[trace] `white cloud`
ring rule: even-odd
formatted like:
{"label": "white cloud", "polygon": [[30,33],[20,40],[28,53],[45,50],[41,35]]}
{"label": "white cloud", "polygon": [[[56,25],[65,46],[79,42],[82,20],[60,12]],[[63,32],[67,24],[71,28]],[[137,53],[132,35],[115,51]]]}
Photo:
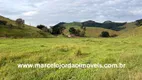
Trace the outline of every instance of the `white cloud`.
{"label": "white cloud", "polygon": [[30,11],[22,13],[22,15],[27,16],[33,16],[37,14],[39,12],[35,11]]}
{"label": "white cloud", "polygon": [[2,1],[0,0],[1,5],[0,6],[0,14],[12,18],[16,18],[21,17],[25,19],[28,23],[31,23],[35,25],[42,24],[48,25],[51,24],[55,24],[59,22],[66,21],[64,22],[79,21],[91,19],[96,21],[100,21],[102,22],[106,20],[119,21],[130,21],[142,18],[142,5],[141,0],[6,0]]}
{"label": "white cloud", "polygon": [[142,10],[136,9],[135,10],[131,10],[130,13],[132,13],[134,15],[142,15]]}

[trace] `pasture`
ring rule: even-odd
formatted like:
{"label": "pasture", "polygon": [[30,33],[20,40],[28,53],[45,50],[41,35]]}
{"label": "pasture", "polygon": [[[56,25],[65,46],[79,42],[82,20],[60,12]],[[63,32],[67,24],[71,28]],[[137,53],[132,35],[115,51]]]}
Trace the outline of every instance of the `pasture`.
{"label": "pasture", "polygon": [[[22,39],[0,39],[0,80],[141,80],[142,78],[142,38],[138,37],[129,37],[127,38],[44,38]],[[34,69],[30,68],[31,69],[19,68],[16,65],[21,63],[24,64],[47,63],[75,63],[92,64],[97,63],[106,64],[121,63],[126,64],[126,68],[122,69],[96,69],[92,68],[88,69],[72,69],[74,68],[68,69],[49,69],[45,68],[41,69],[35,68]]]}

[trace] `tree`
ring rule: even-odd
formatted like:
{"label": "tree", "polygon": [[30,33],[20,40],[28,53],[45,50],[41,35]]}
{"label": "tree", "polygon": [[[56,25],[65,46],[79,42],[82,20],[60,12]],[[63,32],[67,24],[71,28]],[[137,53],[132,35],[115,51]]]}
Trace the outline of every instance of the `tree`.
{"label": "tree", "polygon": [[72,26],[69,30],[70,34],[74,34],[76,36],[84,37],[85,35],[85,30],[83,29],[84,30],[76,29],[73,27]]}
{"label": "tree", "polygon": [[63,34],[63,32],[65,28],[64,24],[66,23],[62,22],[61,22],[56,25],[50,28],[52,28],[52,34],[55,35]]}
{"label": "tree", "polygon": [[136,24],[137,26],[141,26],[142,24],[142,19],[138,20],[136,20]]}
{"label": "tree", "polygon": [[46,26],[39,24],[41,25],[37,25],[37,28],[42,29]]}
{"label": "tree", "polygon": [[41,31],[48,32],[50,33],[50,31],[47,27],[45,27],[41,29],[43,30]]}
{"label": "tree", "polygon": [[101,34],[101,37],[110,37],[109,32],[105,31],[104,30]]}
{"label": "tree", "polygon": [[24,27],[24,25],[25,21],[21,18],[17,18],[19,19],[16,19],[16,23],[18,26],[19,27]]}
{"label": "tree", "polygon": [[73,27],[72,26],[69,30],[70,34],[76,34],[76,29]]}
{"label": "tree", "polygon": [[37,28],[45,32],[50,32],[50,30],[44,25],[40,25],[42,24],[38,25],[37,24]]}

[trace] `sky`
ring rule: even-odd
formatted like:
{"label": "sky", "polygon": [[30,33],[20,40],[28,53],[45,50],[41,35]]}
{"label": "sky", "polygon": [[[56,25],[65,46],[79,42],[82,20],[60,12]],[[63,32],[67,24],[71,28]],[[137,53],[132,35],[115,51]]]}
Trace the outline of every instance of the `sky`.
{"label": "sky", "polygon": [[0,15],[7,17],[11,19],[15,19],[20,18],[24,19],[27,24],[33,25],[35,26],[41,24],[48,26],[51,26],[60,22],[71,22],[75,21],[79,22],[82,21],[93,20],[97,22],[103,22],[107,20],[123,22],[129,22],[137,20],[142,18],[142,4],[141,0],[0,0]]}

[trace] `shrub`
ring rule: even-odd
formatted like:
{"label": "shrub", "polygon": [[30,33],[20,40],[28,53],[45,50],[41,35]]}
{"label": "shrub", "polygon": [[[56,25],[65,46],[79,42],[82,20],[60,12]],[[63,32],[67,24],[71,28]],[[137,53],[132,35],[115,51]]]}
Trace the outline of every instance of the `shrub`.
{"label": "shrub", "polygon": [[0,25],[6,25],[7,23],[7,21],[0,20]]}
{"label": "shrub", "polygon": [[69,30],[70,34],[75,34],[76,33],[76,29],[73,27],[72,26]]}
{"label": "shrub", "polygon": [[38,29],[42,29],[46,26],[42,25],[37,25],[37,26]]}
{"label": "shrub", "polygon": [[141,26],[142,24],[142,19],[138,20],[136,20],[136,24],[137,26]]}
{"label": "shrub", "polygon": [[80,29],[76,29],[73,27],[72,26],[69,30],[70,34],[75,34],[73,35],[84,37],[85,35],[85,30],[81,31]]}
{"label": "shrub", "polygon": [[45,32],[49,32],[50,34],[50,30],[44,25],[37,25],[37,28],[40,29]]}
{"label": "shrub", "polygon": [[16,24],[20,27],[24,27],[24,25],[25,21],[21,18],[17,18],[19,19],[16,19]]}
{"label": "shrub", "polygon": [[105,31],[104,30],[101,34],[101,37],[110,37],[109,32]]}

